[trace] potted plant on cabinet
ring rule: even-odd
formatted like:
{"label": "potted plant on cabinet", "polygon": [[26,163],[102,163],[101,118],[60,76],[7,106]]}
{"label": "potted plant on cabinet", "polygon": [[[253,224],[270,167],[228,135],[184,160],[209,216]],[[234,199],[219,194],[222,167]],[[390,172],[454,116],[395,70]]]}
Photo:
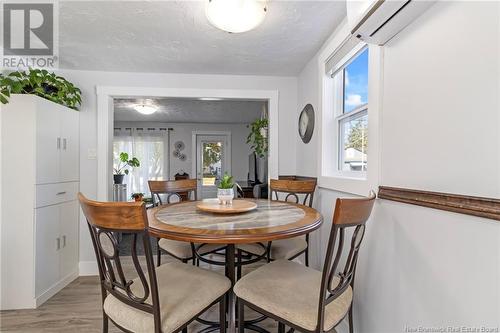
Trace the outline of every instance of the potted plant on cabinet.
{"label": "potted plant on cabinet", "polygon": [[144,193],[137,192],[139,193],[134,193],[130,196],[136,201],[134,202],[139,202],[143,201]]}
{"label": "potted plant on cabinet", "polygon": [[234,186],[233,177],[225,173],[218,185],[217,193],[217,197],[221,205],[231,205],[234,197],[234,192],[233,188]]}
{"label": "potted plant on cabinet", "polygon": [[119,159],[117,164],[114,168],[114,184],[122,184],[123,182],[124,176],[129,174],[129,170],[128,167],[134,168],[140,166],[140,161],[135,157],[129,159],[129,157],[128,153],[122,152],[121,152],[119,156]]}
{"label": "potted plant on cabinet", "polygon": [[0,102],[3,104],[8,104],[11,94],[32,94],[76,110],[81,104],[81,90],[72,83],[68,81],[64,78],[48,71],[44,69],[35,69],[31,68],[27,71],[16,71],[5,74],[0,74]]}

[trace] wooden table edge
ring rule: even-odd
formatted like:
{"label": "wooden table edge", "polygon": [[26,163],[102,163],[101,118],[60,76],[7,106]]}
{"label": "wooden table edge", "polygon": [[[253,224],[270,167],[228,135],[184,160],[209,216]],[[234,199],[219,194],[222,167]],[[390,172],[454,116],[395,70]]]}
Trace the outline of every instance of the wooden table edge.
{"label": "wooden table edge", "polygon": [[[188,234],[185,232],[161,229],[151,225],[151,219],[161,207],[156,207],[148,211],[148,218],[150,222],[148,229],[151,236],[160,238],[164,238],[187,242],[202,243],[225,244],[235,244],[261,242],[265,242],[291,238],[307,234],[318,229],[321,225],[323,221],[323,216],[315,209],[304,205],[287,202],[287,204],[297,206],[306,211],[315,215],[315,219],[310,224],[294,227],[291,231],[285,230],[278,230],[260,234],[242,233],[243,229],[238,229],[231,233],[222,234],[218,233],[210,234]],[[182,228],[169,225],[173,229],[180,229]],[[169,206],[177,205],[185,202],[170,204]],[[284,227],[283,225],[274,227],[268,229]],[[158,224],[164,222],[153,222],[153,224]],[[251,201],[258,201],[258,199],[254,199]],[[293,222],[292,225],[299,222]],[[256,230],[261,228],[256,228]]]}

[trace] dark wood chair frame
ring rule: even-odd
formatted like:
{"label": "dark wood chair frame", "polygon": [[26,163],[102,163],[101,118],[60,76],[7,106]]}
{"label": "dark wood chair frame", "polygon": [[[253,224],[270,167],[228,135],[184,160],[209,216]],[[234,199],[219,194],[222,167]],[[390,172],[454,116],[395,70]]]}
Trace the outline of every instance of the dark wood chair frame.
{"label": "dark wood chair frame", "polygon": [[[279,322],[278,327],[278,333],[285,333],[285,325],[289,326],[292,332],[296,330],[313,333],[324,332],[324,319],[325,307],[337,298],[350,286],[354,290],[354,282],[358,256],[361,243],[364,237],[365,229],[365,225],[371,213],[376,196],[373,190],[367,198],[355,198],[337,199],[334,212],[333,221],[324,263],[323,267],[318,306],[318,318],[316,330],[310,331],[295,325],[240,298],[237,299],[238,305],[238,318],[244,318],[244,305],[258,312]],[[332,283],[333,279],[336,275],[337,270],[343,251],[345,232],[346,228],[354,228],[349,252],[343,270],[337,274],[341,281],[332,289]],[[347,314],[349,323],[349,332],[353,333],[354,329],[353,324],[353,308],[352,301]],[[244,333],[244,325],[238,325],[238,333]],[[336,250],[334,245],[338,243]]]}
{"label": "dark wood chair frame", "polygon": [[[153,315],[155,333],[161,333],[161,314],[156,273],[148,229],[148,221],[144,203],[113,202],[107,203],[88,200],[79,192],[78,197],[87,222],[98,265],[102,299],[102,307],[109,293],[122,302],[132,307]],[[141,297],[132,292],[131,287],[133,280],[127,279],[124,273],[121,262],[118,243],[114,235],[120,232],[127,232],[133,234],[131,254],[134,267],[144,292]],[[187,333],[187,325],[198,317],[216,303],[220,303],[220,322],[224,324],[226,320],[225,307],[225,294],[211,304],[174,331]],[[137,254],[137,246],[138,238],[142,239],[142,243],[145,253],[147,272],[147,277],[140,263]],[[103,321],[102,332],[108,333],[109,320],[123,332],[131,332],[121,326],[108,317],[103,308]],[[104,236],[107,240],[108,249],[101,243]],[[221,332],[225,332],[225,325],[221,325]],[[145,302],[150,296],[151,304]],[[112,252],[109,252],[109,244],[112,248]]]}
{"label": "dark wood chair frame", "polygon": [[[165,181],[148,181],[148,183],[152,197],[154,207],[155,206],[166,204],[171,204],[172,197],[177,197],[179,201],[183,201],[183,197],[187,194],[188,200],[198,200],[197,183],[197,179],[179,179],[181,180]],[[162,251],[184,263],[191,261],[193,265],[199,265],[199,258],[201,255],[196,256],[194,244],[192,244],[192,256],[188,258],[180,258],[162,248],[161,249],[158,243],[157,250],[157,266],[161,266],[161,257]],[[167,195],[166,203],[162,202],[160,195]],[[225,247],[222,246],[221,249]],[[159,242],[158,238],[157,242]]]}
{"label": "dark wood chair frame", "polygon": [[[317,178],[309,177],[302,177],[299,179],[294,176],[280,176],[278,180],[272,179],[270,181],[270,199],[273,200],[280,201],[279,194],[286,194],[284,201],[305,205],[312,207],[314,197],[314,193],[317,185]],[[305,265],[309,267],[309,234],[305,235],[307,245],[306,249],[298,253],[288,260],[292,260],[303,254],[305,255]],[[272,259],[270,257],[272,243],[268,242],[265,254],[269,263]],[[246,251],[238,250],[238,256],[239,256]],[[304,195],[303,200],[300,200],[299,195]],[[241,271],[237,274],[241,275]]]}

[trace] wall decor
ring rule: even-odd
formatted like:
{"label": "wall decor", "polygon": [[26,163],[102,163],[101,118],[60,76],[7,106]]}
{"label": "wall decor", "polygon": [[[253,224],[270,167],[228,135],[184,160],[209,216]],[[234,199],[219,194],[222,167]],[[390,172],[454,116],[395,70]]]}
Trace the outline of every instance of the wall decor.
{"label": "wall decor", "polygon": [[315,119],[313,106],[311,104],[307,104],[303,109],[300,114],[298,124],[298,129],[299,135],[304,143],[308,143],[311,139],[314,129],[314,125]]}
{"label": "wall decor", "polygon": [[178,141],[174,143],[174,146],[175,150],[181,151],[184,150],[185,146],[184,142],[180,141]]}
{"label": "wall decor", "polygon": [[186,155],[180,152],[185,149],[185,145],[184,142],[180,141],[178,141],[174,143],[174,147],[173,156],[177,158],[182,161],[185,161],[186,159]]}

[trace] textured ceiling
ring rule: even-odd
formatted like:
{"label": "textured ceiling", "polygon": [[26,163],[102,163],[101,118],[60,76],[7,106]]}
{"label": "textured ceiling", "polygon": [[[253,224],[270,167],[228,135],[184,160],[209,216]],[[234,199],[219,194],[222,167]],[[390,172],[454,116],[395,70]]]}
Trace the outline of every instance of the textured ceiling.
{"label": "textured ceiling", "polygon": [[252,31],[240,34],[229,34],[211,26],[205,16],[203,1],[61,1],[59,7],[60,12],[59,47],[61,68],[70,69],[136,72],[159,72],[213,74],[297,75],[346,14],[345,1],[272,1],[268,2],[268,13],[263,23]]}
{"label": "textured ceiling", "polygon": [[[243,123],[247,124],[260,117],[263,107],[268,102],[262,101],[242,101],[234,100],[204,101],[191,99],[173,98],[151,99],[127,99],[114,99],[114,121],[134,121],[184,123]],[[158,111],[151,115],[143,115],[136,111],[132,106],[144,103],[159,105]]]}

